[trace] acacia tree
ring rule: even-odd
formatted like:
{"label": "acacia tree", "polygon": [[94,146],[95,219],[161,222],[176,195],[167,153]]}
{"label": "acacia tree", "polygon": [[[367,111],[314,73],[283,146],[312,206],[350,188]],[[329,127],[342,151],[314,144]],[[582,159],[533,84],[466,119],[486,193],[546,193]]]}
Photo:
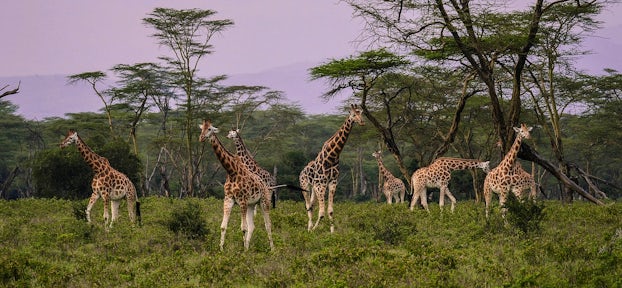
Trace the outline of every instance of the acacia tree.
{"label": "acacia tree", "polygon": [[[453,67],[463,66],[474,72],[484,87],[490,99],[490,109],[495,130],[505,151],[509,148],[514,133],[512,128],[519,124],[522,109],[521,88],[523,73],[529,56],[541,37],[540,29],[545,21],[554,21],[556,14],[581,14],[585,17],[594,17],[602,7],[602,3],[597,1],[579,1],[563,0],[546,3],[542,0],[535,0],[533,5],[526,11],[504,13],[489,2],[459,1],[405,1],[370,1],[346,0],[355,10],[355,14],[367,22],[366,39],[372,43],[381,42],[389,42],[406,51],[438,64]],[[519,157],[538,163],[566,185],[591,201],[602,204],[599,200],[592,197],[572,181],[552,163],[545,159],[524,142]],[[509,93],[507,110],[503,107],[505,93]],[[510,91],[498,89],[505,86]],[[501,85],[503,81],[507,81],[508,85]]]}
{"label": "acacia tree", "polygon": [[110,93],[114,95],[119,102],[115,109],[124,110],[128,111],[130,114],[128,118],[130,133],[130,139],[133,145],[134,154],[138,155],[138,151],[136,131],[138,124],[144,115],[154,104],[152,99],[159,99],[159,95],[168,95],[167,87],[163,84],[163,80],[160,76],[160,68],[157,64],[151,63],[139,63],[132,65],[120,64],[113,67],[112,70],[119,79],[117,82],[117,87],[111,89]]}
{"label": "acacia tree", "polygon": [[196,158],[195,149],[196,136],[198,132],[196,126],[196,111],[198,98],[211,95],[203,90],[207,82],[215,82],[203,79],[197,75],[199,65],[205,56],[213,53],[212,39],[216,34],[225,30],[234,23],[230,20],[211,20],[217,12],[210,10],[202,10],[198,9],[180,10],[165,8],[156,8],[142,22],[156,31],[151,35],[158,40],[158,44],[169,49],[172,55],[161,56],[160,59],[164,61],[164,67],[168,72],[171,85],[181,92],[183,101],[179,104],[185,114],[183,126],[184,144],[185,155],[182,159],[184,163],[183,183],[182,187],[188,195],[194,195],[194,185],[196,178],[196,164],[201,160]]}
{"label": "acacia tree", "polygon": [[107,76],[104,72],[100,71],[91,71],[72,75],[68,76],[68,84],[75,84],[79,82],[85,82],[91,85],[91,87],[95,93],[101,100],[108,120],[108,124],[110,131],[111,135],[114,135],[113,120],[112,111],[111,107],[115,100],[114,95],[106,94],[106,89],[102,90],[97,86],[106,80]]}

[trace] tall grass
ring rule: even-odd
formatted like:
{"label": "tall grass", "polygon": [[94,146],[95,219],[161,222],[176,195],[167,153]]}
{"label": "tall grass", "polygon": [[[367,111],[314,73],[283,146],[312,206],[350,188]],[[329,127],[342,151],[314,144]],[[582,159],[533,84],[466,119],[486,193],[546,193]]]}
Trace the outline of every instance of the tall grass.
{"label": "tall grass", "polygon": [[566,205],[555,202],[544,202],[546,217],[541,218],[537,232],[521,231],[503,220],[498,209],[493,209],[490,221],[485,220],[483,203],[459,202],[454,214],[447,211],[440,213],[438,206],[431,206],[431,215],[422,210],[409,211],[405,204],[391,206],[381,203],[362,203],[340,202],[335,205],[336,233],[329,233],[328,220],[314,232],[306,232],[306,213],[302,202],[282,201],[271,213],[276,250],[271,253],[260,212],[255,219],[256,229],[248,252],[244,252],[238,207],[234,207],[223,253],[218,246],[223,201],[215,199],[172,199],[150,197],[142,199],[143,227],[131,226],[126,213],[120,213],[120,218],[108,233],[103,227],[102,204],[98,203],[93,210],[94,225],[87,224],[76,207],[81,207],[86,200],[76,202],[52,199],[28,199],[0,202],[0,286],[9,287],[233,287],[513,287],[622,287],[622,204],[615,203],[602,207],[582,202]]}

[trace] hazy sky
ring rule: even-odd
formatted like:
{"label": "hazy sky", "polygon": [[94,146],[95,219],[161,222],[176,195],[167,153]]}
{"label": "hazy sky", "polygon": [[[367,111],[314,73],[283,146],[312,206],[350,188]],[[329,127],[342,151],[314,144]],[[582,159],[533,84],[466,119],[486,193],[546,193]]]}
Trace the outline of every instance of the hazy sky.
{"label": "hazy sky", "polygon": [[[114,65],[157,61],[156,57],[168,53],[157,45],[149,35],[154,31],[142,23],[142,19],[156,7],[210,9],[218,12],[213,19],[232,19],[235,24],[212,41],[215,46],[215,53],[203,59],[202,75],[253,73],[276,67],[303,62],[316,63],[353,54],[357,47],[353,42],[359,34],[362,26],[358,19],[353,20],[350,7],[336,0],[299,1],[295,0],[236,1],[182,0],[168,1],[146,0],[107,0],[103,1],[69,0],[38,1],[32,0],[3,0],[0,13],[0,76],[21,76],[30,75],[73,74],[98,70],[106,71]],[[618,5],[601,15],[606,27],[585,45],[599,57],[587,57],[579,62],[583,65],[592,66],[601,71],[604,66],[622,70],[622,57],[619,52],[622,48],[622,7]],[[521,2],[534,2],[515,0],[514,5]]]}

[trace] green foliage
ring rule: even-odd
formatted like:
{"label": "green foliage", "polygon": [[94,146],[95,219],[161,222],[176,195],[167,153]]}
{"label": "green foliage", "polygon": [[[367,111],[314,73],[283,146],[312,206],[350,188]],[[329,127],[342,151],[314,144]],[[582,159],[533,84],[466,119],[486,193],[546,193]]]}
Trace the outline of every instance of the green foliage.
{"label": "green foliage", "polygon": [[[622,213],[622,206],[617,203],[604,207],[582,202],[567,205],[546,201],[547,215],[540,224],[540,233],[517,235],[512,227],[502,228],[496,233],[487,233],[483,204],[464,201],[458,203],[455,213],[439,212],[433,203],[431,215],[422,210],[409,211],[405,204],[395,204],[339,202],[335,206],[336,232],[331,234],[325,221],[313,232],[306,231],[307,218],[303,202],[283,201],[271,213],[276,250],[270,253],[261,215],[255,217],[255,230],[249,251],[244,252],[237,205],[232,212],[223,253],[218,248],[219,235],[208,231],[218,231],[222,216],[222,200],[189,198],[180,200],[155,197],[141,198],[144,220],[143,227],[133,227],[125,216],[107,233],[100,224],[90,225],[72,215],[84,202],[54,199],[24,199],[13,201],[0,201],[0,281],[2,287],[166,286],[171,287],[360,287],[523,287],[615,287],[621,284],[618,275],[622,274],[622,229],[619,220]],[[169,224],[176,221],[180,223],[201,223],[208,229],[202,238],[193,238],[171,231]],[[92,214],[94,223],[102,223],[101,212]],[[492,218],[504,222],[499,214],[493,214]],[[101,210],[101,203],[94,208]]]}
{"label": "green foliage", "polygon": [[170,218],[167,222],[167,228],[177,235],[182,235],[190,239],[204,239],[209,232],[209,230],[206,226],[201,211],[201,207],[196,203],[188,201],[183,205],[177,204],[171,214]]}
{"label": "green foliage", "polygon": [[531,199],[518,199],[513,193],[509,193],[504,206],[507,210],[507,214],[506,216],[509,224],[525,233],[539,232],[541,227],[541,223],[545,216],[544,208],[546,208],[542,202],[538,203]]}

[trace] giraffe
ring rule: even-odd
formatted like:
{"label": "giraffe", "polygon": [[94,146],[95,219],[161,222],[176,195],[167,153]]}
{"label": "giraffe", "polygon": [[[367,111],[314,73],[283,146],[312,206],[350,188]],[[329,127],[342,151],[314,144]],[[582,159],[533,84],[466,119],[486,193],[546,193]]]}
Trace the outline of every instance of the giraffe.
{"label": "giraffe", "polygon": [[[135,187],[127,176],[113,168],[107,159],[97,154],[88,146],[84,142],[75,130],[70,129],[67,135],[60,145],[61,150],[62,149],[74,143],[87,164],[91,167],[95,174],[92,180],[91,185],[93,191],[86,209],[87,222],[91,223],[90,213],[93,206],[100,197],[104,200],[104,213],[103,215],[106,229],[112,228],[113,223],[118,217],[118,210],[120,205],[120,201],[125,198],[127,202],[130,221],[134,224],[138,220],[139,226],[141,221],[140,212],[140,204],[138,200]],[[110,205],[111,219],[109,216],[108,208]]]}
{"label": "giraffe", "polygon": [[[525,196],[523,193],[525,190],[530,189],[529,198],[535,200],[537,193],[537,186],[533,175],[534,169],[532,161],[532,174],[529,173],[522,168],[520,162],[516,161],[513,167],[512,174],[515,175],[511,180],[510,184],[512,191],[517,198],[521,199]],[[502,159],[505,156],[502,149],[502,143],[500,139],[496,145],[500,150]]]}
{"label": "giraffe", "polygon": [[227,138],[234,140],[236,146],[236,150],[237,154],[241,159],[243,163],[247,166],[250,171],[258,175],[264,182],[266,186],[271,188],[271,197],[273,208],[275,207],[276,197],[276,179],[272,174],[263,168],[256,162],[254,158],[246,147],[239,133],[239,129],[233,129],[228,132]]}
{"label": "giraffe", "polygon": [[254,228],[254,211],[258,202],[262,209],[265,226],[267,233],[271,250],[274,249],[271,230],[271,223],[269,215],[270,203],[270,190],[261,179],[259,176],[251,172],[238,155],[233,154],[226,150],[216,135],[220,129],[213,126],[211,121],[205,120],[200,126],[201,132],[199,139],[200,143],[208,139],[216,155],[227,174],[224,189],[223,219],[221,225],[220,251],[223,250],[226,231],[231,211],[235,202],[237,202],[241,210],[241,229],[244,235],[244,247],[247,252]]}
{"label": "giraffe", "polygon": [[[305,201],[308,217],[308,230],[310,231],[316,228],[325,214],[325,192],[327,188],[329,192],[328,199],[328,213],[330,221],[330,231],[334,233],[333,212],[333,201],[339,173],[339,156],[345,145],[353,125],[355,122],[362,126],[364,123],[362,116],[362,110],[356,105],[351,105],[349,115],[336,133],[324,142],[321,150],[317,155],[315,159],[311,161],[304,167],[299,176],[300,187],[307,191],[302,191]],[[319,208],[317,221],[314,226],[312,221],[313,215],[313,206],[317,199]]]}
{"label": "giraffe", "polygon": [[[493,192],[499,194],[499,199],[501,208],[506,201],[507,193],[513,189],[513,183],[518,183],[517,180],[521,175],[516,168],[516,158],[522,142],[522,139],[530,139],[530,132],[533,127],[528,127],[524,124],[521,124],[521,128],[513,127],[517,134],[514,142],[507,153],[498,166],[491,170],[486,177],[484,183],[484,192],[486,217],[488,218],[490,204]],[[505,216],[505,209],[502,208],[502,215]]]}
{"label": "giraffe", "polygon": [[413,173],[411,179],[413,198],[410,204],[410,210],[412,211],[417,201],[421,198],[421,204],[429,214],[427,202],[427,188],[440,188],[439,206],[442,210],[444,206],[445,194],[451,200],[451,212],[454,212],[456,200],[450,191],[448,185],[451,178],[451,172],[455,170],[462,170],[470,168],[480,168],[486,173],[490,171],[489,166],[489,161],[481,161],[477,159],[466,159],[447,157],[440,157],[427,167],[420,168]]}
{"label": "giraffe", "polygon": [[371,154],[375,157],[378,163],[379,170],[382,174],[383,178],[383,192],[386,198],[388,204],[392,204],[393,197],[397,203],[403,203],[405,194],[406,188],[402,180],[394,176],[384,165],[382,159],[382,155],[381,151],[377,151]]}
{"label": "giraffe", "polygon": [[511,186],[511,190],[517,198],[524,198],[524,194],[525,190],[530,189],[529,196],[528,194],[529,199],[535,200],[537,194],[537,190],[535,181],[533,175],[529,173],[523,169],[519,162],[516,162],[513,169],[512,173],[515,177],[512,177]]}

